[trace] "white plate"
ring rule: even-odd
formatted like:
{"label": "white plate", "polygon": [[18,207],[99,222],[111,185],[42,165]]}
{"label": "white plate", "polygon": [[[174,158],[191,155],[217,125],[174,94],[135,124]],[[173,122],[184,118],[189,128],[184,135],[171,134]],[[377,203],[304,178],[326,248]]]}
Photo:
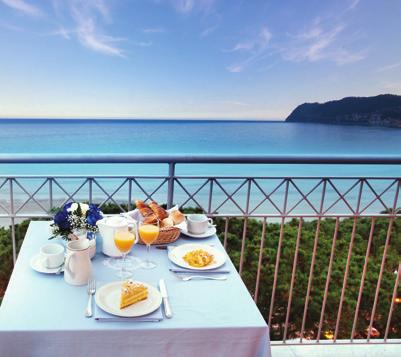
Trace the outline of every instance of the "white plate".
{"label": "white plate", "polygon": [[200,234],[196,234],[188,232],[187,230],[187,226],[186,225],[181,227],[181,232],[187,236],[194,238],[200,239],[209,237],[216,234],[217,231],[215,226],[210,226],[205,233]]}
{"label": "white plate", "polygon": [[[38,254],[31,258],[30,263],[31,268],[38,272],[48,274],[55,274],[59,271],[59,267],[55,268],[47,268],[43,263],[43,259],[40,254]],[[64,271],[64,267],[63,267],[60,272],[62,272]]]}
{"label": "white plate", "polygon": [[[215,269],[223,265],[226,261],[226,257],[224,253],[211,246],[203,244],[195,244],[186,244],[180,245],[173,249],[169,252],[168,256],[171,261],[177,265],[187,269],[196,270],[206,270]],[[212,263],[204,267],[193,267],[188,264],[183,258],[187,253],[197,249],[202,249],[213,255],[214,259]]]}
{"label": "white plate", "polygon": [[162,298],[160,292],[155,288],[143,282],[137,282],[144,285],[148,288],[148,298],[120,310],[120,304],[121,286],[123,282],[117,281],[104,285],[97,290],[95,298],[96,304],[104,311],[113,315],[124,317],[136,317],[146,315],[154,311],[159,308],[162,302]]}

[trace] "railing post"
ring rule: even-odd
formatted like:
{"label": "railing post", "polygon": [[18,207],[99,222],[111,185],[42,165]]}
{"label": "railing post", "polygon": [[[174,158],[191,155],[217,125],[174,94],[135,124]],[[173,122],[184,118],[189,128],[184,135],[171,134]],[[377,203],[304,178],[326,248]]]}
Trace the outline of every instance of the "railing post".
{"label": "railing post", "polygon": [[175,162],[170,162],[169,164],[168,183],[167,202],[167,207],[168,209],[172,207],[174,202],[173,200],[174,192],[175,169]]}
{"label": "railing post", "polygon": [[48,180],[49,186],[49,196],[50,200],[49,204],[50,208],[50,212],[52,211],[53,207],[53,179],[51,178],[46,179]]}
{"label": "railing post", "polygon": [[16,251],[16,247],[15,226],[15,214],[14,199],[13,182],[14,178],[10,178],[9,181],[10,199],[11,219],[11,233],[12,243],[13,263],[15,266],[17,256]]}
{"label": "railing post", "polygon": [[89,186],[88,184],[89,192],[88,191],[89,198],[88,196],[89,200],[89,204],[92,204],[93,202],[93,178],[88,178],[88,182]]}

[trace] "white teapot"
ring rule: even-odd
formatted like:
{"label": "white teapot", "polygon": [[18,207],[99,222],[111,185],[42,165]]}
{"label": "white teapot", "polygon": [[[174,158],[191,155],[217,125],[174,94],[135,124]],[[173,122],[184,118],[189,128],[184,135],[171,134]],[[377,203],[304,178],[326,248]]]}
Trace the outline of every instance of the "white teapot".
{"label": "white teapot", "polygon": [[102,237],[103,241],[103,245],[102,252],[106,255],[112,257],[121,257],[122,253],[116,248],[114,241],[114,235],[116,231],[127,231],[131,225],[133,223],[126,218],[121,216],[109,216],[97,221],[97,226],[99,227],[99,231]]}

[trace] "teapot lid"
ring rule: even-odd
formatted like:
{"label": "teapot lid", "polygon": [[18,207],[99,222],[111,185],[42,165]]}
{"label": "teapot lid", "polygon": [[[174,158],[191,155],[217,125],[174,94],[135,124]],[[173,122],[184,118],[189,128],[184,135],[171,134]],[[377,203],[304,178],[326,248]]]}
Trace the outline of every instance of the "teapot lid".
{"label": "teapot lid", "polygon": [[119,216],[111,216],[109,217],[105,217],[103,223],[108,226],[115,227],[122,227],[127,225],[128,224],[127,220],[123,217]]}

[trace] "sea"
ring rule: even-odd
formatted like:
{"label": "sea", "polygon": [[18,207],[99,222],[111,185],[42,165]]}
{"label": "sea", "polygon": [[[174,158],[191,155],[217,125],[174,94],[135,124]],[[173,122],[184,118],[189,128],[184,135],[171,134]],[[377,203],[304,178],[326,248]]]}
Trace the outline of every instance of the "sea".
{"label": "sea", "polygon": [[[401,130],[392,128],[296,123],[288,123],[276,121],[184,120],[111,120],[87,119],[83,120],[45,119],[2,119],[0,123],[0,154],[99,154],[137,154],[145,156],[149,154],[173,155],[245,155],[282,154],[311,155],[316,154],[357,155],[399,155],[401,151]],[[219,165],[186,164],[177,166],[176,175],[259,176],[269,177],[308,176],[360,176],[401,177],[401,167],[394,165]],[[84,165],[66,164],[0,164],[0,176],[47,175],[80,175],[84,176],[115,175],[128,176],[167,175],[167,165],[155,164],[89,164]],[[21,184],[28,192],[37,189],[40,181],[21,179]],[[226,180],[224,187],[228,193],[233,193],[241,180]],[[4,185],[0,190],[0,203],[6,204],[9,197],[8,186]],[[109,194],[118,187],[118,183],[105,180],[102,186]],[[196,190],[203,181],[192,180],[187,183],[188,193]],[[77,183],[66,179],[63,186],[70,194],[77,187]],[[27,196],[23,189],[15,187],[15,198],[23,201]],[[114,197],[122,202],[127,196],[124,186]],[[39,200],[46,200],[45,186],[34,196]],[[175,199],[179,201],[186,197],[185,191],[177,189]],[[151,191],[157,180],[143,184],[143,189]],[[65,197],[62,189],[54,190],[55,199]],[[208,191],[201,189],[199,200],[205,201]],[[87,193],[84,187],[74,198],[86,197]],[[134,194],[143,199],[144,193],[136,186]],[[230,211],[235,205],[228,199],[226,211]],[[38,206],[31,199],[27,207]],[[97,188],[97,193],[101,200],[102,190]],[[216,195],[227,198],[221,190]],[[161,190],[159,199],[163,200],[163,194]],[[239,195],[245,194],[241,188]],[[195,204],[192,200],[189,204]]]}

